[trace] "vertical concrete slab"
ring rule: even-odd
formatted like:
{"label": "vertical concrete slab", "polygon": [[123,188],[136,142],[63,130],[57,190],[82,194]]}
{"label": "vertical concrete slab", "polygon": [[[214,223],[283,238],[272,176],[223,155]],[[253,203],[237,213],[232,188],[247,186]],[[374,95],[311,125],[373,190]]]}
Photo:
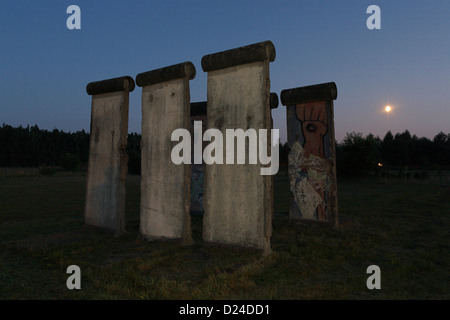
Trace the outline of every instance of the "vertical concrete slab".
{"label": "vertical concrete slab", "polygon": [[337,97],[337,90],[335,82],[284,90],[281,93],[281,103],[287,107],[287,123],[289,152],[288,159],[289,163],[288,168],[291,198],[290,205],[290,218],[323,221],[337,225],[338,221],[335,140],[333,102]]}
{"label": "vertical concrete slab", "polygon": [[207,131],[207,101],[199,102],[191,103],[190,117],[191,125],[191,133],[192,143],[191,152],[192,150],[191,159],[192,166],[191,173],[191,208],[190,210],[191,214],[198,214],[202,215],[204,211],[203,207],[204,187],[204,169],[205,165],[202,157],[201,163],[195,163],[194,158],[194,146],[196,142],[202,144],[202,154],[206,144],[203,140],[203,136],[201,135],[196,136],[194,132],[194,121],[201,121],[202,132]]}
{"label": "vertical concrete slab", "polygon": [[[261,164],[249,164],[249,147],[247,138],[246,147],[246,164],[210,164],[205,167],[204,227],[203,232],[203,238],[205,242],[255,248],[263,250],[266,254],[270,252],[270,239],[272,231],[273,201],[273,177],[260,174]],[[203,71],[208,72],[207,93],[207,105],[208,109],[207,122],[208,129],[214,128],[220,130],[226,146],[226,129],[241,129],[245,131],[250,128],[257,130],[262,129],[267,129],[270,135],[271,124],[269,63],[275,60],[275,48],[271,41],[268,41],[205,56],[201,59]],[[271,136],[268,136],[268,151],[270,148]],[[226,151],[224,147],[222,158],[226,159]]]}
{"label": "vertical concrete slab", "polygon": [[175,239],[188,244],[191,240],[190,217],[190,187],[191,165],[187,164],[176,165],[172,162],[171,155],[172,148],[179,142],[171,142],[172,131],[183,128],[190,131],[190,101],[189,80],[195,77],[195,68],[191,61],[138,74],[136,80],[137,85],[142,87],[142,129],[141,152],[141,193],[140,216],[140,232],[143,237],[149,239]]}
{"label": "vertical concrete slab", "polygon": [[126,152],[128,128],[129,94],[135,87],[134,80],[129,76],[89,83],[86,88],[87,93],[92,96],[90,142],[85,208],[85,224],[111,230],[118,234],[123,234],[125,227],[125,188],[128,158]]}

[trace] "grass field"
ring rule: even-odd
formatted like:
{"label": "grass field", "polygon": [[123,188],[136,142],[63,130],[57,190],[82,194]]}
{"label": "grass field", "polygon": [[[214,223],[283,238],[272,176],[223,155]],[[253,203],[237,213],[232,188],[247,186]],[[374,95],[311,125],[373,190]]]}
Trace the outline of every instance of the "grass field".
{"label": "grass field", "polygon": [[[272,254],[266,257],[253,250],[202,245],[202,217],[192,216],[194,245],[182,246],[175,242],[156,242],[142,241],[139,236],[139,220],[140,176],[129,176],[127,183],[126,234],[118,237],[83,225],[83,214],[86,178],[78,174],[44,177],[33,171],[17,174],[0,174],[0,299],[450,299],[450,183],[448,179],[419,181],[380,180],[338,181],[338,192],[340,224],[337,228],[311,222],[293,222],[288,220],[288,182],[286,177],[275,177],[275,213],[273,223]],[[381,268],[381,290],[370,290],[366,288],[367,267],[374,264]],[[66,285],[68,265],[78,265],[81,269],[81,290],[68,290]]]}

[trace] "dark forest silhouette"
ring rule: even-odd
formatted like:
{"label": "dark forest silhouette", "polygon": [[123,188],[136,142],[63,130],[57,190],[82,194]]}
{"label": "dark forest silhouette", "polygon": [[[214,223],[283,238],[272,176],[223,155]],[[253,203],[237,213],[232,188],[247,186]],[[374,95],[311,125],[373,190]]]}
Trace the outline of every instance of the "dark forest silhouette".
{"label": "dark forest silhouette", "polygon": [[[337,170],[339,176],[358,177],[370,175],[383,175],[389,169],[397,170],[401,176],[403,171],[412,170],[450,170],[450,134],[440,132],[431,140],[425,137],[419,138],[407,131],[393,135],[390,130],[382,139],[371,134],[364,136],[359,133],[348,133],[342,142],[336,144]],[[50,168],[75,171],[76,170],[86,170],[89,154],[89,134],[83,130],[71,133],[55,129],[51,131],[40,129],[37,125],[24,127],[20,126],[16,128],[9,125],[3,124],[0,128],[0,167],[31,167]],[[129,174],[140,174],[140,144],[141,134],[131,133],[128,137]],[[289,149],[287,143],[280,146],[280,170],[287,170],[287,156]]]}
{"label": "dark forest silhouette", "polygon": [[402,133],[398,133],[394,136],[389,130],[382,140],[369,133],[366,137],[359,133],[348,133],[342,142],[337,145],[336,151],[338,175],[348,176],[384,175],[389,173],[389,170],[396,170],[399,177],[409,174],[408,171],[416,171],[415,175],[420,173],[416,172],[421,170],[420,177],[427,178],[426,170],[436,170],[439,172],[450,169],[450,134],[439,133],[431,140],[425,137],[419,138],[415,135],[411,136],[408,130]]}

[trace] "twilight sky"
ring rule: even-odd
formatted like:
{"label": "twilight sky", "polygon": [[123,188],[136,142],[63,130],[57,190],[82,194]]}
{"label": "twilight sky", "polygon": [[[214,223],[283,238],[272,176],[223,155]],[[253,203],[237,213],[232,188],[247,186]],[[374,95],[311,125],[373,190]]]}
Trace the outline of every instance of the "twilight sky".
{"label": "twilight sky", "polygon": [[[15,126],[37,125],[41,128],[51,130],[55,128],[67,131],[89,130],[91,98],[84,89],[89,82],[125,75],[135,78],[138,73],[186,61],[194,62],[198,74],[191,82],[191,102],[206,100],[206,75],[201,68],[201,59],[204,55],[271,39],[276,49],[276,60],[270,65],[271,91],[279,94],[284,89],[332,81],[336,82],[339,96],[335,102],[335,127],[337,140],[341,141],[347,132],[373,133],[383,138],[387,131],[402,132],[407,129],[418,136],[432,138],[440,131],[450,134],[450,0],[373,0],[369,1],[301,0],[233,0],[89,1],[85,0],[57,1],[24,1],[2,0],[0,12],[0,122]],[[141,132],[141,88],[137,87],[130,97],[130,113],[129,132]],[[381,30],[370,30],[366,27],[367,7],[374,4],[381,8]],[[67,30],[67,7],[73,4],[81,8],[81,30]],[[286,141],[286,108],[280,104],[279,108],[273,111],[274,127],[280,129],[281,142]],[[391,105],[393,109],[389,116],[383,109],[385,105]]]}

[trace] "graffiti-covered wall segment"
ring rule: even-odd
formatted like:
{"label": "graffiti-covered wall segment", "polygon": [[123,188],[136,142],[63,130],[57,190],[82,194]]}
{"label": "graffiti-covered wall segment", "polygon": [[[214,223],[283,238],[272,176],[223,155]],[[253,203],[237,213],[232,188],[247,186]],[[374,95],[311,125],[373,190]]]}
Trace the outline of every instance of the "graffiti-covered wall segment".
{"label": "graffiti-covered wall segment", "polygon": [[290,150],[288,159],[289,163],[289,175],[291,199],[290,210],[290,219],[306,219],[331,222],[337,224],[337,207],[335,158],[333,101],[338,96],[335,82],[311,86],[284,90],[280,93],[282,104],[287,106],[287,117],[288,143]]}

